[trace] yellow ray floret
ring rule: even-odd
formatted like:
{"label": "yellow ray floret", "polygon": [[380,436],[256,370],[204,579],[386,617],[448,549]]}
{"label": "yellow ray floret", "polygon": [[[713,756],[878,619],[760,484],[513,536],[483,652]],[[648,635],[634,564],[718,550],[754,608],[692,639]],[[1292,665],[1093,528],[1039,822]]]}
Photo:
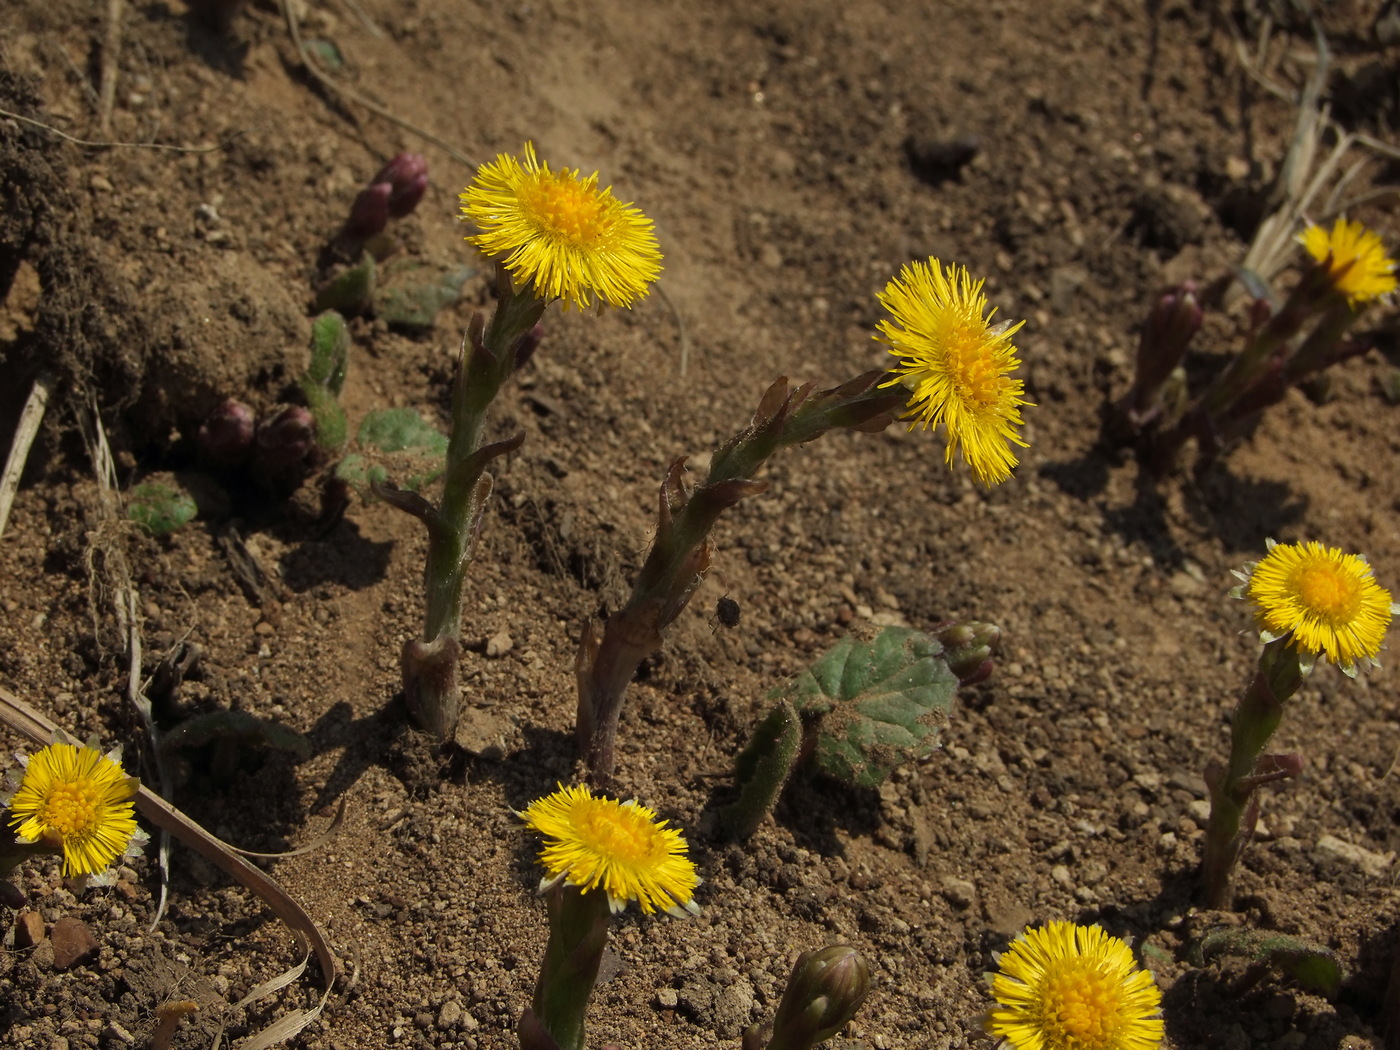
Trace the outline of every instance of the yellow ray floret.
{"label": "yellow ray floret", "polygon": [[481,166],[473,182],[459,195],[464,216],[482,231],[468,238],[487,256],[499,259],[519,285],[532,287],[536,296],[584,309],[592,304],[625,307],[644,296],[661,272],[661,257],[651,220],[632,204],[616,200],[610,188],[598,189],[598,173],[583,178],[578,170],[553,171],[537,158],[532,142],[525,143],[523,161],[506,153]]}
{"label": "yellow ray floret", "polygon": [[119,763],[95,749],[58,741],[29,757],[22,782],[11,800],[9,822],[21,839],[62,845],[65,877],[97,874],[123,854],[137,830],[132,801],[138,789],[137,779],[126,776]]}
{"label": "yellow ray floret", "polygon": [[1394,291],[1397,286],[1395,261],[1389,257],[1379,236],[1359,222],[1338,218],[1330,233],[1318,225],[1310,225],[1297,239],[1317,263],[1326,265],[1335,287],[1353,307]]}
{"label": "yellow ray floret", "polygon": [[1025,404],[1023,381],[1010,376],[1020,365],[1011,338],[1024,323],[990,325],[981,281],[973,281],[965,268],[931,259],[906,265],[878,297],[894,319],[879,322],[877,339],[887,343],[899,362],[892,370],[896,377],[884,386],[902,383],[910,390],[909,415],[913,425],[933,428],[943,424],[947,442],[945,460],[950,466],[959,450],[980,483],[990,486],[1008,479],[1018,459],[1012,446],[1028,447],[1017,431],[1023,423],[1020,408]]}
{"label": "yellow ray floret", "polygon": [[1159,1016],[1160,994],[1149,972],[1137,969],[1129,945],[1098,927],[1054,921],[1041,929],[1027,929],[999,959],[999,972],[993,976],[992,993],[999,1006],[989,1013],[987,1030],[1017,1050],[1154,1050],[1163,1039],[1164,1027]]}
{"label": "yellow ray floret", "polygon": [[1295,544],[1271,543],[1268,554],[1248,571],[1245,590],[1265,642],[1291,634],[1293,646],[1309,656],[1323,655],[1349,675],[1355,675],[1358,665],[1369,666],[1379,654],[1393,611],[1390,593],[1378,585],[1365,558],[1314,542]]}
{"label": "yellow ray floret", "polygon": [[562,880],[586,892],[599,889],[607,894],[612,912],[621,911],[629,900],[637,900],[645,914],[661,910],[676,914],[699,911],[692,894],[701,881],[686,854],[687,843],[679,830],[668,827],[652,810],[636,802],[594,797],[586,787],[560,787],[557,791],[532,803],[520,816],[529,827],[546,837],[540,859],[548,873],[544,885]]}

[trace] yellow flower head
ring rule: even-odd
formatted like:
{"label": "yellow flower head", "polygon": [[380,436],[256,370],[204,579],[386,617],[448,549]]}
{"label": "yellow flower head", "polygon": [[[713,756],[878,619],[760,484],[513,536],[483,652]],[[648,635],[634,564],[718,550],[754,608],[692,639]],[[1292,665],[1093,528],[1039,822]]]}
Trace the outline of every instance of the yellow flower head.
{"label": "yellow flower head", "polygon": [[637,899],[646,914],[661,910],[679,916],[700,911],[692,894],[701,881],[686,854],[687,843],[679,830],[667,827],[652,810],[634,801],[623,802],[592,796],[587,787],[560,787],[556,792],[535,801],[520,815],[529,827],[541,833],[547,840],[539,858],[549,874],[541,883],[543,889],[561,880],[586,892],[601,888],[608,896],[611,912],[621,912],[629,900]]}
{"label": "yellow flower head", "polygon": [[119,762],[91,747],[57,741],[29,757],[23,778],[10,803],[9,822],[21,839],[32,842],[42,840],[63,849],[65,877],[97,874],[122,855],[137,832],[132,801],[140,782],[125,775]]}
{"label": "yellow flower head", "polygon": [[469,238],[488,257],[498,257],[518,284],[532,286],[534,295],[547,300],[562,299],[565,307],[587,308],[596,299],[598,305],[628,306],[645,295],[661,271],[661,258],[651,220],[629,203],[618,202],[609,188],[599,190],[597,172],[585,178],[576,170],[564,169],[554,172],[536,157],[533,143],[525,143],[523,161],[505,153],[480,167],[472,183],[459,195],[463,214],[483,231]]}
{"label": "yellow flower head", "polygon": [[963,266],[950,265],[946,268],[934,257],[926,263],[916,261],[903,267],[878,298],[894,318],[879,322],[877,339],[887,344],[900,361],[892,370],[896,377],[883,386],[903,383],[911,392],[909,407],[911,428],[945,426],[947,441],[945,460],[950,466],[958,449],[981,484],[989,486],[1007,480],[1018,459],[1010,446],[1028,447],[1016,429],[1023,424],[1019,406],[1032,404],[1023,398],[1023,381],[1009,377],[1020,365],[1011,338],[1025,322],[990,325],[981,280],[974,282]]}
{"label": "yellow flower head", "polygon": [[989,1012],[987,1030],[1017,1050],[1154,1050],[1163,1039],[1164,1025],[1158,1015],[1161,995],[1149,972],[1137,969],[1129,945],[1098,927],[1056,921],[1041,929],[1027,929],[999,959],[999,972],[992,977],[992,993],[1000,1007]]}
{"label": "yellow flower head", "polygon": [[1358,665],[1370,666],[1378,654],[1394,610],[1390,594],[1377,583],[1365,558],[1314,542],[1280,545],[1269,539],[1267,556],[1239,575],[1245,582],[1238,592],[1252,603],[1263,641],[1270,642],[1292,633],[1292,646],[1310,658],[1323,655],[1350,676],[1355,676]]}
{"label": "yellow flower head", "polygon": [[1395,260],[1388,257],[1380,237],[1361,223],[1338,218],[1330,234],[1319,225],[1311,225],[1299,235],[1298,240],[1315,261],[1326,266],[1336,288],[1353,307],[1394,291],[1397,285]]}

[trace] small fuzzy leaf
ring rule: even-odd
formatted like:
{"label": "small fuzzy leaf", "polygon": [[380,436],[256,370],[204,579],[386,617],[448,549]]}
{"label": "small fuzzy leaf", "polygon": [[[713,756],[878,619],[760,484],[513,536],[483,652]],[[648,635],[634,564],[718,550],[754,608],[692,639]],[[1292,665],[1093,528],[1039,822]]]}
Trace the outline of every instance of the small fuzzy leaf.
{"label": "small fuzzy leaf", "polygon": [[360,451],[345,457],[336,468],[336,476],[350,484],[366,498],[370,497],[370,487],[373,482],[383,483],[393,478],[397,487],[409,491],[416,491],[431,483],[445,470],[448,438],[424,420],[413,409],[398,408],[371,412],[361,423],[357,435]]}
{"label": "small fuzzy leaf", "polygon": [[332,392],[325,388],[304,382],[302,390],[315,423],[315,439],[318,446],[327,452],[335,453],[345,446],[348,436],[348,423],[344,410]]}
{"label": "small fuzzy leaf", "polygon": [[310,363],[302,378],[303,387],[309,383],[322,388],[337,396],[342,390],[346,375],[350,342],[348,330],[344,318],[335,310],[327,310],[313,320]]}
{"label": "small fuzzy leaf", "polygon": [[854,786],[877,787],[897,767],[935,751],[958,685],[958,677],[949,669],[941,642],[913,629],[890,627],[866,643],[848,635],[787,687],[774,694],[787,696],[804,719],[820,718],[815,755],[819,769]]}
{"label": "small fuzzy leaf", "polygon": [[1254,962],[1271,965],[1294,979],[1305,990],[1331,997],[1336,994],[1346,974],[1332,950],[1301,938],[1274,932],[1236,927],[1213,930],[1203,937],[1199,945],[1199,957],[1203,962],[1222,955],[1245,957]]}
{"label": "small fuzzy leaf", "polygon": [[262,719],[243,711],[218,711],[194,716],[185,720],[161,738],[161,748],[167,751],[200,746],[225,740],[244,741],[294,754],[303,761],[311,756],[311,745],[305,736],[279,723]]}
{"label": "small fuzzy leaf", "polygon": [[749,837],[773,807],[799,758],[803,734],[801,720],[790,701],[781,700],[756,727],[749,743],[735,761],[735,778],[741,795],[734,802],[720,811],[718,817],[723,832],[730,837],[742,839]]}
{"label": "small fuzzy leaf", "polygon": [[337,478],[349,484],[367,498],[371,495],[370,490],[373,483],[383,483],[387,481],[388,475],[386,469],[378,464],[372,464],[361,454],[353,453],[346,456],[337,463],[334,472]]}
{"label": "small fuzzy leaf", "polygon": [[381,452],[394,452],[410,449],[421,449],[445,456],[448,445],[448,438],[423,419],[415,410],[407,408],[394,408],[369,413],[362,421],[356,439],[361,446]]}
{"label": "small fuzzy leaf", "polygon": [[128,493],[127,516],[152,535],[167,535],[197,517],[198,509],[195,499],[188,491],[173,482],[161,481],[148,481],[137,485]]}
{"label": "small fuzzy leaf", "polygon": [[315,300],[315,309],[319,311],[334,310],[346,316],[354,316],[364,313],[369,307],[375,284],[375,264],[373,256],[365,252],[358,263],[340,272],[322,287]]}
{"label": "small fuzzy leaf", "polygon": [[391,325],[403,328],[420,329],[431,328],[440,309],[459,301],[464,283],[475,273],[472,268],[462,265],[453,266],[445,270],[415,261],[406,261],[401,264],[386,266],[372,293],[374,313]]}

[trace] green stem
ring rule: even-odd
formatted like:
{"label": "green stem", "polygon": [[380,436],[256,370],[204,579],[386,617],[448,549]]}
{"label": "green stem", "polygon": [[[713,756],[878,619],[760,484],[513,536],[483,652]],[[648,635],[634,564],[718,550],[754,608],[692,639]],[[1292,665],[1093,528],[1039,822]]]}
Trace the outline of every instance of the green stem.
{"label": "green stem", "polygon": [[547,302],[534,297],[531,289],[513,290],[506,272],[498,269],[499,299],[491,320],[484,330],[477,318],[463,346],[453,393],[451,431],[442,501],[438,507],[405,507],[423,518],[430,534],[425,569],[426,610],[422,638],[405,644],[402,661],[406,703],[415,722],[442,743],[451,737],[458,721],[460,698],[457,671],[464,580],[490,487],[484,471],[492,458],[519,446],[519,440],[482,445],[490,407],[515,366],[517,347],[541,317]]}
{"label": "green stem", "polygon": [[538,1045],[539,1040],[527,1040],[526,1035],[537,1022],[562,1050],[583,1050],[586,1013],[606,945],[610,915],[607,894],[599,890],[584,892],[560,882],[547,892],[550,932],[530,1012],[522,1021],[520,1034],[523,1047]]}
{"label": "green stem", "polygon": [[1302,679],[1298,654],[1289,635],[1266,644],[1260,656],[1256,673],[1237,705],[1232,724],[1230,755],[1224,770],[1215,764],[1208,774],[1211,802],[1203,861],[1203,877],[1208,907],[1224,907],[1233,870],[1252,827],[1244,827],[1246,811],[1259,782],[1254,778],[1261,756],[1282,719],[1285,702],[1295,693]]}

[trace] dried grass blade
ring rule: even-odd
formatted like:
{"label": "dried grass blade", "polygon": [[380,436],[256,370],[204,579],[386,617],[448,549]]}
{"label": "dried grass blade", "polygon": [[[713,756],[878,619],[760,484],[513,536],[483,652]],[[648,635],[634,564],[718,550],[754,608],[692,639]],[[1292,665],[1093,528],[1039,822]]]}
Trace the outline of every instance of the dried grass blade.
{"label": "dried grass blade", "polygon": [[[143,785],[136,799],[137,808],[143,816],[222,869],[255,894],[285,923],[304,938],[320,964],[327,994],[338,974],[335,957],[323,933],[306,911],[272,878],[242,858],[230,847]],[[6,689],[0,686],[0,720],[41,747],[52,740],[57,725]]]}

